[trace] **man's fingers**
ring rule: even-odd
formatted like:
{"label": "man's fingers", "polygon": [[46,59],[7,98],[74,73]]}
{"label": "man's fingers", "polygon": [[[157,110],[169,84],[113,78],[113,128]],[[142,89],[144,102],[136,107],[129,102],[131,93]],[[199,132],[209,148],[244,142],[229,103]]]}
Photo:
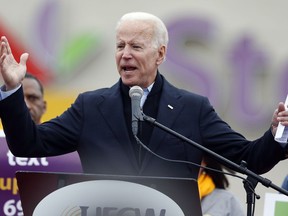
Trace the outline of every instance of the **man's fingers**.
{"label": "man's fingers", "polygon": [[28,59],[29,55],[28,53],[23,53],[20,58],[20,63],[19,64],[23,65],[21,66],[26,66],[26,63]]}
{"label": "man's fingers", "polygon": [[3,44],[1,40],[0,47],[0,55],[4,54],[3,53],[3,51],[4,47],[3,49],[4,43]]}
{"label": "man's fingers", "polygon": [[3,54],[0,58],[0,62],[2,65],[2,63],[6,57],[6,54]]}
{"label": "man's fingers", "polygon": [[278,113],[283,112],[281,111],[285,111],[285,106],[283,102],[281,102],[280,104],[279,102],[278,109]]}
{"label": "man's fingers", "polygon": [[5,44],[4,48],[5,46],[8,55],[12,53],[11,50],[9,43],[6,37],[4,36],[0,39],[3,41],[1,42]]}

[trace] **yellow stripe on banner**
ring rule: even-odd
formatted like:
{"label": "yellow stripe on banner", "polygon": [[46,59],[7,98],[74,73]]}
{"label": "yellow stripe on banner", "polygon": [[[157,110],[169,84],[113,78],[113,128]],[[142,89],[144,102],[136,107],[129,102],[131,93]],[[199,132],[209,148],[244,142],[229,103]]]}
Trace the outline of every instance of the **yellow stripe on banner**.
{"label": "yellow stripe on banner", "polygon": [[42,118],[42,122],[49,120],[61,114],[67,109],[68,109],[75,100],[78,94],[78,93],[69,92],[65,91],[47,90],[46,89],[44,98],[47,102],[47,110],[45,114],[44,114]]}

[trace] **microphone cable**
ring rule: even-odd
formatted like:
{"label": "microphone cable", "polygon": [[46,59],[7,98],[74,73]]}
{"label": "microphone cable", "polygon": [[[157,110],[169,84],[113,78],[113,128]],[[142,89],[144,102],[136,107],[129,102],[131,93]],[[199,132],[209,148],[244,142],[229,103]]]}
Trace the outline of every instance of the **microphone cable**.
{"label": "microphone cable", "polygon": [[[201,168],[209,170],[213,172],[220,173],[241,179],[244,185],[246,185],[253,194],[253,199],[260,199],[260,196],[257,194],[256,193],[253,186],[253,179],[247,178],[245,178],[239,175],[223,171],[222,171],[205,166],[200,165],[190,161],[181,160],[177,160],[166,158],[158,154],[153,151],[140,140],[137,136],[138,135],[134,135],[135,138],[138,144],[148,151],[150,153],[160,159],[165,161],[175,163],[179,163],[191,165]],[[253,214],[254,216],[255,208],[255,202],[253,202],[252,216]]]}

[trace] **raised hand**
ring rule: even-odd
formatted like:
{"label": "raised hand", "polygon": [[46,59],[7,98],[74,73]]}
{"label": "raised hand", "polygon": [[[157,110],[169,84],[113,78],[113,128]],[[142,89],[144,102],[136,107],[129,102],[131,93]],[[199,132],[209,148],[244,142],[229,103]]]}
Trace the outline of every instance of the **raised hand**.
{"label": "raised hand", "polygon": [[277,128],[279,122],[280,123],[285,126],[288,126],[288,110],[285,106],[283,102],[280,102],[278,105],[278,107],[274,112],[272,119],[272,132],[275,136]]}
{"label": "raised hand", "polygon": [[5,84],[6,90],[9,90],[14,89],[20,85],[26,73],[26,68],[27,70],[26,64],[28,57],[28,53],[23,53],[20,58],[20,62],[18,64],[14,57],[11,51],[7,38],[4,36],[1,37],[0,56],[0,72],[3,78]]}

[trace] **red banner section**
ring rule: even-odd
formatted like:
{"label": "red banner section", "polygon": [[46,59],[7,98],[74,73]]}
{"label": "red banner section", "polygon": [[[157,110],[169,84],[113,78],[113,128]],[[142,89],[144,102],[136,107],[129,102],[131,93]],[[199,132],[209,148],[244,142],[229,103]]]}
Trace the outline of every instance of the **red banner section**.
{"label": "red banner section", "polygon": [[[0,22],[0,37],[4,36],[8,39],[11,49],[16,60],[18,61],[20,60],[20,56],[25,52],[29,52],[27,48],[22,44],[20,39],[14,34],[10,31],[12,30],[7,28],[3,25],[4,24]],[[30,53],[27,63],[27,69],[30,73],[34,75],[44,84],[45,84],[51,81],[53,77],[53,73],[52,73],[46,68],[36,61],[34,57]]]}

